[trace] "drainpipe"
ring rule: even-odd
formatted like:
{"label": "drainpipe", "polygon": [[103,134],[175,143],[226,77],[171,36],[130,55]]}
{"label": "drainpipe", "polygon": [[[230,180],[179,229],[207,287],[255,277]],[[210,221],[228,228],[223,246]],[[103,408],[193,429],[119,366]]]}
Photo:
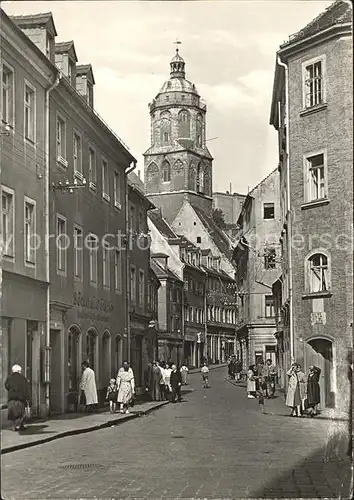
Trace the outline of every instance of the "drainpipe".
{"label": "drainpipe", "polygon": [[295,345],[294,336],[293,313],[293,292],[292,259],[292,216],[291,207],[290,184],[290,172],[289,149],[289,84],[288,65],[281,61],[279,54],[277,60],[278,64],[284,68],[285,74],[285,88],[286,110],[285,127],[286,125],[286,162],[287,202],[287,209],[288,236],[287,240],[288,256],[288,291],[289,297],[290,337],[290,351],[291,363],[295,362]]}
{"label": "drainpipe", "polygon": [[127,360],[130,364],[131,358],[131,337],[130,314],[130,251],[129,246],[130,242],[129,233],[129,195],[128,178],[128,174],[133,171],[136,167],[136,162],[132,162],[125,170],[126,182],[126,189],[125,212],[125,224],[126,246],[126,314],[127,336]]}
{"label": "drainpipe", "polygon": [[[46,143],[45,148],[45,170],[44,174],[45,192],[45,205],[44,209],[45,221],[45,272],[47,285],[46,300],[46,328],[45,347],[49,355],[50,343],[50,289],[49,285],[50,281],[49,250],[49,237],[50,225],[49,221],[50,217],[49,183],[50,167],[50,147],[49,130],[50,108],[49,103],[51,91],[58,86],[62,75],[58,72],[54,83],[46,90],[45,99],[45,139]],[[44,372],[48,370],[47,374],[44,373],[44,377],[46,385],[45,390],[45,401],[46,413],[48,416],[50,409],[50,365],[51,361],[49,361],[47,366],[44,367]]]}

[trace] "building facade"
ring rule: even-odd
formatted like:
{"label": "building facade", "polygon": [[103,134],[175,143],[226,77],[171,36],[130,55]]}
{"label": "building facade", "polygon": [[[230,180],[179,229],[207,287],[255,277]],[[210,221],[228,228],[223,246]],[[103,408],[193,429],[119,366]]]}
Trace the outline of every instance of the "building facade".
{"label": "building facade", "polygon": [[50,412],[55,413],[72,409],[76,405],[82,360],[88,360],[95,373],[100,403],[104,400],[105,390],[111,377],[115,375],[124,357],[130,358],[126,299],[127,281],[125,248],[126,242],[121,236],[126,234],[127,187],[126,174],[135,160],[127,148],[99,117],[93,108],[93,73],[90,65],[76,67],[77,58],[73,41],[55,44],[55,37],[51,31],[52,15],[48,14],[43,20],[40,16],[20,16],[12,19],[43,52],[59,71],[58,78],[49,98],[49,134],[48,153],[50,174],[49,179],[49,239],[50,313],[48,319],[50,358],[48,369],[50,382]]}
{"label": "building facade", "polygon": [[234,193],[228,191],[224,192],[213,192],[213,207],[222,211],[224,215],[224,218],[226,225],[235,225],[241,212],[244,201],[245,201],[246,195],[238,193]]}
{"label": "building facade", "polygon": [[152,268],[160,283],[158,294],[158,359],[165,362],[170,361],[180,366],[183,358],[183,333],[182,329],[183,293],[183,283],[173,271],[169,268],[168,264],[169,256],[163,253],[152,253]]}
{"label": "building facade", "polygon": [[280,309],[281,313],[278,336],[287,366],[295,359],[307,371],[310,365],[321,367],[321,406],[347,411],[349,403],[348,354],[352,346],[353,296],[353,255],[352,238],[353,216],[353,108],[352,8],[349,3],[338,0],[300,31],[290,37],[288,42],[280,46],[277,55],[270,122],[279,133],[279,160],[282,225],[281,236],[283,265],[281,279]]}
{"label": "building facade", "polygon": [[[46,57],[23,33],[1,9],[1,121],[0,125],[1,213],[1,304],[1,387],[15,362],[21,366],[23,374],[30,380],[34,413],[45,413],[46,403],[46,379],[43,367],[46,343],[47,306],[49,280],[48,271],[48,257],[46,251],[46,226],[48,222],[48,164],[46,160],[46,147],[48,140],[48,130],[46,126],[46,119],[49,90],[55,81],[57,70]],[[54,36],[56,27],[47,19],[49,32]],[[2,390],[1,404],[7,404],[7,394]]]}
{"label": "building facade", "polygon": [[[147,216],[148,209],[155,208],[144,195],[131,176],[128,182],[129,241],[127,250],[129,279],[129,324],[130,362],[134,372],[137,391],[145,390],[144,385],[144,374],[149,359],[154,351],[155,343],[154,330],[150,327],[150,323],[153,319],[152,313],[150,309],[149,296],[150,252],[150,241],[148,237]],[[151,306],[155,305],[152,298]]]}
{"label": "building facade", "polygon": [[236,275],[238,295],[237,340],[237,350],[243,362],[243,368],[247,369],[249,365],[255,363],[258,358],[276,360],[276,339],[275,335],[276,327],[275,319],[274,298],[272,291],[272,286],[280,271],[280,250],[279,243],[280,221],[279,186],[278,170],[274,170],[248,194],[245,200],[238,220],[239,230],[238,242],[234,251],[234,261],[237,267]]}

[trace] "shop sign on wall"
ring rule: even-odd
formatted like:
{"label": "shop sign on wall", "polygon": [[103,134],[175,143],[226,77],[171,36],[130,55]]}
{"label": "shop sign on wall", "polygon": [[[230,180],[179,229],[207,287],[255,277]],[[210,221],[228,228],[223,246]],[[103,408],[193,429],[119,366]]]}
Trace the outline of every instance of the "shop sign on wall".
{"label": "shop sign on wall", "polygon": [[313,326],[317,324],[320,324],[325,325],[326,323],[326,313],[324,312],[312,312],[311,315],[311,325]]}

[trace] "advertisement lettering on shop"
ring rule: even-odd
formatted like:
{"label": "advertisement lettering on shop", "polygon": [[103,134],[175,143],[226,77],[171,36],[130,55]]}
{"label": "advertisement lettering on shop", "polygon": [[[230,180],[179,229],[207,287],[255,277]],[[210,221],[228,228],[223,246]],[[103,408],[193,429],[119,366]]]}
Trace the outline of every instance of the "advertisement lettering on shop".
{"label": "advertisement lettering on shop", "polygon": [[86,308],[95,310],[106,313],[112,313],[114,309],[114,305],[110,302],[104,299],[91,296],[85,296],[79,292],[75,292],[73,296],[73,304],[74,306]]}

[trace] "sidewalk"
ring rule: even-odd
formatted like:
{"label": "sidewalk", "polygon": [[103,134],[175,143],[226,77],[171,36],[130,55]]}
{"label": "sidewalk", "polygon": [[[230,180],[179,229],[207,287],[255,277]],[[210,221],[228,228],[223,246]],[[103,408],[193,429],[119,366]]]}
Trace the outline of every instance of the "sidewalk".
{"label": "sidewalk", "polygon": [[[167,401],[153,402],[142,402],[138,401],[134,407],[130,409],[130,414],[110,414],[108,410],[99,410],[93,414],[77,413],[71,413],[58,416],[45,420],[35,420],[29,423],[27,430],[16,432],[12,430],[11,424],[4,420],[2,423],[1,436],[2,445],[1,450],[3,454],[37,445],[64,437],[77,434],[85,433],[111,426],[120,424],[127,421],[149,413],[167,404]],[[211,365],[210,370],[220,368],[224,368],[227,364]],[[190,370],[190,374],[200,373],[200,368]]]}
{"label": "sidewalk", "polygon": [[43,420],[28,424],[27,430],[16,432],[11,429],[6,428],[1,430],[1,439],[2,443],[1,450],[3,454],[37,445],[67,436],[84,433],[120,424],[124,422],[147,414],[167,404],[167,400],[158,402],[145,402],[137,405],[130,409],[130,414],[121,414],[119,413],[111,414],[107,411],[99,413],[89,414],[66,414],[47,420]]}

